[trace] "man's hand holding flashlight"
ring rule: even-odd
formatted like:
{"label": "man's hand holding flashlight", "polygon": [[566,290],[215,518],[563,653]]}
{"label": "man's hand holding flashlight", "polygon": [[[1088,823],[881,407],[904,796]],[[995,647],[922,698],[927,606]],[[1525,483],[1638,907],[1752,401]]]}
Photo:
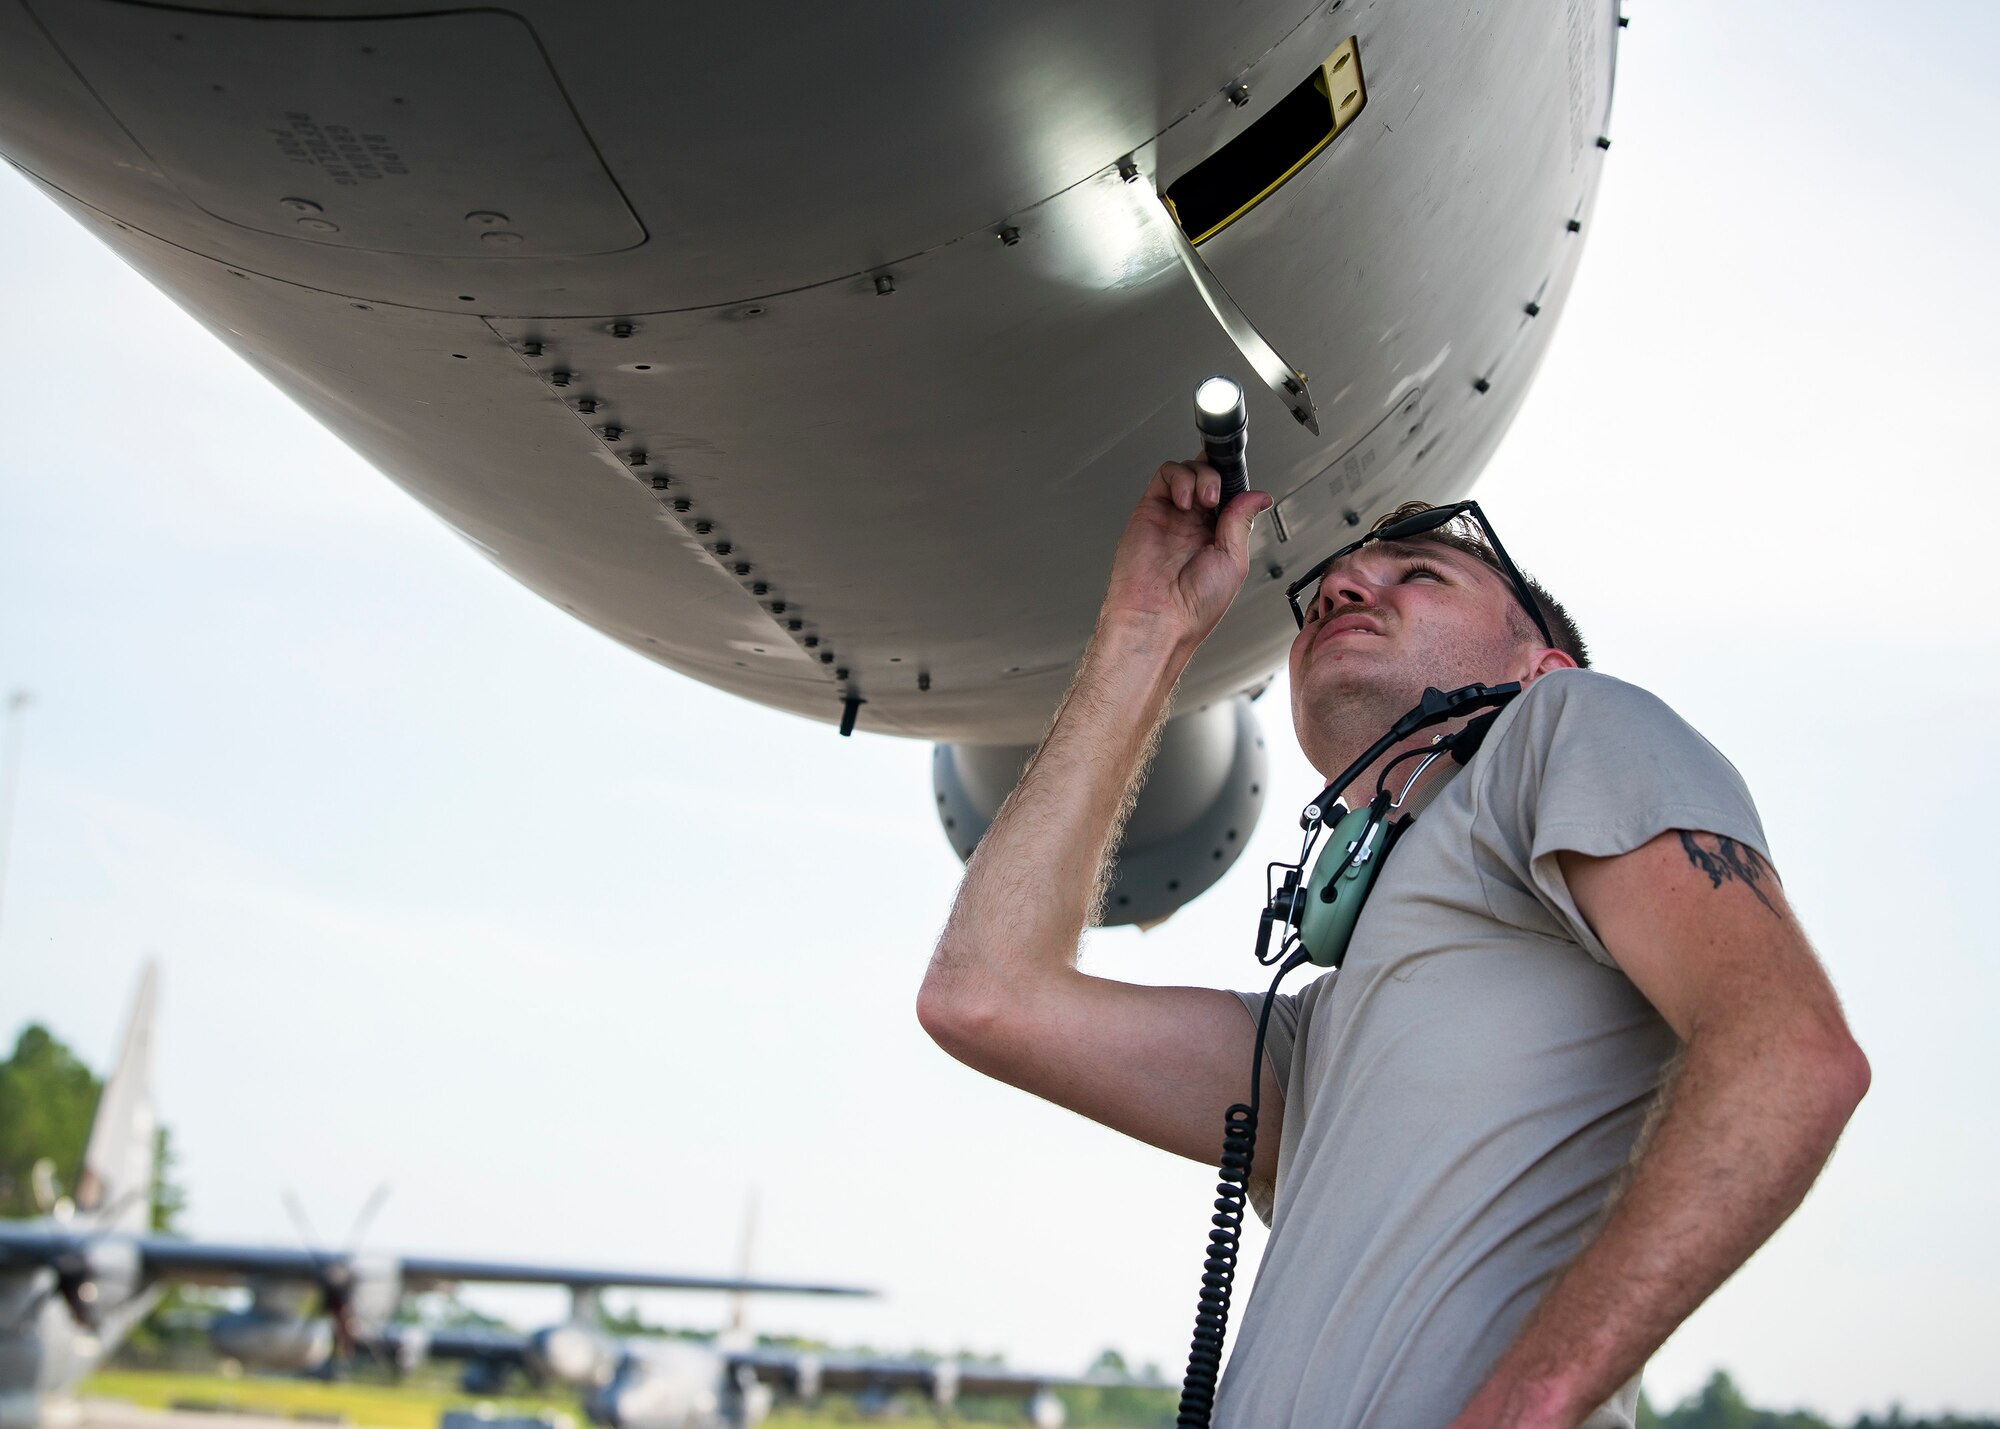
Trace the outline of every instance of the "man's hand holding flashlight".
{"label": "man's hand holding flashlight", "polygon": [[1166,639],[1188,654],[1211,633],[1244,583],[1247,571],[1249,536],[1254,517],[1274,504],[1267,492],[1247,491],[1220,509],[1221,478],[1213,467],[1198,459],[1192,462],[1171,462],[1159,467],[1134,511],[1117,548],[1099,627],[1132,627]]}

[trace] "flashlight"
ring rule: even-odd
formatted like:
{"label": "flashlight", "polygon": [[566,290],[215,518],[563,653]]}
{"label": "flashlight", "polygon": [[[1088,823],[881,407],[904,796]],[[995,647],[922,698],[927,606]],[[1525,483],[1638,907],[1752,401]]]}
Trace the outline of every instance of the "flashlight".
{"label": "flashlight", "polygon": [[1219,511],[1248,489],[1247,456],[1247,413],[1243,387],[1228,376],[1214,375],[1199,383],[1194,395],[1196,426],[1202,440],[1205,458],[1220,476]]}

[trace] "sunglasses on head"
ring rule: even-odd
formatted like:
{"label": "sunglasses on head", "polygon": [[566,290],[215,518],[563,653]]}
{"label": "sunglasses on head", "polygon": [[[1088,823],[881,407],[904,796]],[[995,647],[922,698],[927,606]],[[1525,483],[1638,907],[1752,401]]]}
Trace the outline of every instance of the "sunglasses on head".
{"label": "sunglasses on head", "polygon": [[1478,527],[1499,568],[1509,582],[1522,608],[1527,612],[1546,646],[1554,647],[1556,643],[1545,618],[1526,583],[1476,501],[1468,500],[1434,507],[1380,527],[1335,551],[1286,588],[1286,596],[1299,628],[1305,628],[1307,609],[1314,599],[1319,581],[1335,564],[1374,541],[1403,541],[1444,527],[1463,516],[1470,518]]}

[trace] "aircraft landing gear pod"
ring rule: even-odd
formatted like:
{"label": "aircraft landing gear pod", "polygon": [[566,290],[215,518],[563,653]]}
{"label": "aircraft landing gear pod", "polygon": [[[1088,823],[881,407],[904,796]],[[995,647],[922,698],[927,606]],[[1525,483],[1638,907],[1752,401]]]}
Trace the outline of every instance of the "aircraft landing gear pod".
{"label": "aircraft landing gear pod", "polygon": [[[1172,718],[1163,731],[1158,750],[1119,847],[1102,920],[1105,925],[1154,925],[1214,884],[1238,857],[1261,811],[1267,779],[1267,753],[1249,697],[1239,695]],[[1033,751],[1031,747],[937,745],[933,757],[933,785],[939,815],[954,850],[968,860]]]}

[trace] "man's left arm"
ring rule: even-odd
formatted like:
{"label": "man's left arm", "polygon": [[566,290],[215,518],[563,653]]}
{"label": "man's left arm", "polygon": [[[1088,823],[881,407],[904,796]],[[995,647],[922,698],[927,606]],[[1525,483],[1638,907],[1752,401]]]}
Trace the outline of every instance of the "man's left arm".
{"label": "man's left arm", "polygon": [[1847,1029],[1838,1001],[1767,863],[1743,843],[1716,835],[1675,830],[1614,858],[1559,853],[1559,865],[1577,906],[1619,965],[1677,1033],[1683,1048],[1624,1189],[1598,1233],[1563,1272],[1451,1429],[1573,1429],[1638,1371],[1671,1331],[1760,1246],[1799,1204],[1869,1084],[1869,1064]]}

